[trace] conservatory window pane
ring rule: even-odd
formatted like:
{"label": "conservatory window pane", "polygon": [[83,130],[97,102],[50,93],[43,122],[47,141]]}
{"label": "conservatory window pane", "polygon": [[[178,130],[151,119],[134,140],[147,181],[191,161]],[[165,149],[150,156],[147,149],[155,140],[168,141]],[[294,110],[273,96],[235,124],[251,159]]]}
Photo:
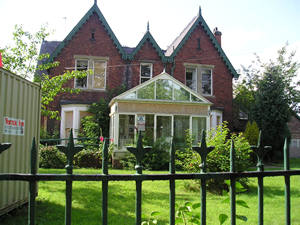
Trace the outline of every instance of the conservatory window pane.
{"label": "conservatory window pane", "polygon": [[157,128],[156,130],[157,134],[157,138],[171,138],[171,123],[172,119],[171,116],[157,116]]}
{"label": "conservatory window pane", "polygon": [[192,101],[195,102],[204,102],[202,100],[192,94],[191,97]]}
{"label": "conservatory window pane", "polygon": [[186,130],[190,129],[189,128],[189,116],[174,116],[174,139],[175,143],[179,144],[183,144],[185,143],[186,135]]}
{"label": "conservatory window pane", "polygon": [[193,145],[198,145],[198,144],[201,140],[201,136],[202,130],[206,130],[206,118],[204,117],[193,117],[192,120],[192,133],[193,141]]}
{"label": "conservatory window pane", "polygon": [[134,134],[135,116],[133,115],[119,115],[119,142],[118,144],[120,148],[130,144],[133,144],[134,142]]}
{"label": "conservatory window pane", "polygon": [[173,91],[172,90],[172,83],[174,83],[170,80],[162,79],[156,81],[156,99],[165,100],[172,100]]}
{"label": "conservatory window pane", "polygon": [[154,83],[155,82],[151,83],[144,87],[140,88],[137,92],[137,97],[140,99],[154,99]]}
{"label": "conservatory window pane", "polygon": [[153,145],[154,137],[154,115],[145,115],[145,131],[142,131],[143,141],[144,139],[144,145],[151,146]]}
{"label": "conservatory window pane", "polygon": [[125,97],[124,95],[124,99],[136,99],[136,92],[135,91],[130,93],[128,93]]}
{"label": "conservatory window pane", "polygon": [[174,94],[174,100],[177,101],[190,101],[190,93],[183,88],[178,85],[174,83],[173,82]]}

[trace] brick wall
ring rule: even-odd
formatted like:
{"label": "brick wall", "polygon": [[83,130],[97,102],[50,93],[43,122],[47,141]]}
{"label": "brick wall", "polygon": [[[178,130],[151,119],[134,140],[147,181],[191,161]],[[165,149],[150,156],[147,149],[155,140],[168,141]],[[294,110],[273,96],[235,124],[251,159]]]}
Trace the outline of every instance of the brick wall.
{"label": "brick wall", "polygon": [[[55,60],[60,61],[60,66],[51,70],[50,74],[56,75],[61,74],[68,68],[75,68],[75,62],[74,55],[82,55],[91,56],[108,57],[106,76],[107,76],[107,88],[114,88],[124,84],[131,88],[139,84],[140,80],[140,62],[147,62],[153,63],[153,75],[159,75],[163,70],[164,66],[158,54],[150,42],[147,40],[137,53],[132,61],[126,61],[122,59],[121,55],[110,37],[96,14],[93,14],[81,28],[65,46]],[[184,63],[188,63],[214,65],[213,74],[213,96],[206,96],[207,99],[213,103],[217,107],[224,107],[223,119],[232,122],[232,76],[202,27],[199,24],[190,37],[175,57],[175,64],[174,77],[185,84],[185,70]],[[59,95],[50,107],[60,111],[60,100],[69,100],[85,102],[94,102],[105,96],[105,91],[99,91],[83,90],[78,94],[63,94]],[[169,63],[166,66],[166,70],[170,75],[173,64]],[[68,82],[68,87],[74,87],[74,80]],[[91,33],[94,32],[95,40],[91,40]],[[198,48],[198,40],[200,37],[200,51]]]}
{"label": "brick wall", "polygon": [[[208,100],[212,102],[217,107],[224,107],[224,116],[223,120],[228,120],[231,125],[232,117],[232,75],[231,75],[222,59],[219,55],[208,36],[200,25],[198,25],[190,37],[181,49],[177,54],[175,58],[176,65],[174,73],[174,77],[179,80],[183,83],[185,83],[185,68],[184,63],[204,64],[211,65],[215,65],[213,72],[213,96],[205,96]],[[200,38],[200,51],[198,48],[198,38]]]}

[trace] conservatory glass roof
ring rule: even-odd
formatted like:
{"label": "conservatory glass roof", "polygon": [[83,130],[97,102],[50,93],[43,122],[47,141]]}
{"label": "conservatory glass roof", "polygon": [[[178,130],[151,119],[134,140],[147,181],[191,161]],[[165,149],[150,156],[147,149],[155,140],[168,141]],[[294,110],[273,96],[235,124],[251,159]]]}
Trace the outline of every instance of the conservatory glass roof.
{"label": "conservatory glass roof", "polygon": [[195,92],[168,74],[164,72],[158,75],[151,79],[137,86],[114,98],[113,100],[121,99],[126,100],[158,101],[179,102],[187,102],[202,103],[211,104],[207,99]]}

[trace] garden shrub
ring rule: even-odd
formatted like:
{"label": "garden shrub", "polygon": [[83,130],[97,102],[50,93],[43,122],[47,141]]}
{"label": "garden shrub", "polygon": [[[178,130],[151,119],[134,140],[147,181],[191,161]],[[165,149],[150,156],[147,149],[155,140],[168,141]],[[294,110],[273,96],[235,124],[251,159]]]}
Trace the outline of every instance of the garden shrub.
{"label": "garden shrub", "polygon": [[257,123],[254,121],[251,123],[249,120],[246,125],[246,128],[244,134],[245,137],[248,141],[250,145],[257,145],[259,134],[259,129]]}
{"label": "garden shrub", "polygon": [[[158,138],[154,143],[151,150],[145,154],[144,158],[142,161],[142,165],[144,169],[153,170],[164,170],[168,169],[169,161],[169,155],[170,143],[169,143],[162,138]],[[129,155],[125,158],[120,160],[122,165],[124,168],[133,169],[136,164],[136,160],[134,155],[132,154],[127,154]]]}
{"label": "garden shrub", "polygon": [[[207,146],[213,146],[216,148],[208,154],[207,159],[207,172],[230,172],[230,156],[231,140],[233,140],[235,145],[235,151],[236,155],[235,162],[235,167],[237,172],[245,171],[251,165],[250,156],[250,146],[248,142],[242,133],[238,134],[231,134],[226,122],[221,125],[223,126],[218,126],[217,129],[213,129],[208,132],[206,140],[207,142]],[[191,147],[192,139],[187,131],[187,145],[184,152],[178,151],[177,155],[176,164],[180,166],[183,169],[189,172],[199,172],[200,170],[199,166],[201,163],[201,158],[199,154],[193,151]],[[208,189],[213,192],[216,192],[221,194],[223,189],[226,189],[226,184],[224,183],[224,179],[213,179],[207,181],[208,185]],[[240,179],[239,182],[247,188],[247,179]]]}
{"label": "garden shrub", "polygon": [[74,165],[81,168],[101,168],[102,164],[102,151],[83,150],[79,152],[74,156]]}
{"label": "garden shrub", "polygon": [[99,136],[99,128],[97,124],[94,120],[93,116],[86,116],[81,119],[81,127],[80,131],[78,135],[79,138],[88,138],[85,140],[86,139],[78,141],[78,144],[80,144],[84,145],[85,149],[88,150],[97,151],[98,149],[99,142],[99,138],[101,134]]}
{"label": "garden shrub", "polygon": [[67,163],[66,156],[62,153],[54,146],[45,146],[41,145],[39,151],[39,167],[44,168],[64,168]]}

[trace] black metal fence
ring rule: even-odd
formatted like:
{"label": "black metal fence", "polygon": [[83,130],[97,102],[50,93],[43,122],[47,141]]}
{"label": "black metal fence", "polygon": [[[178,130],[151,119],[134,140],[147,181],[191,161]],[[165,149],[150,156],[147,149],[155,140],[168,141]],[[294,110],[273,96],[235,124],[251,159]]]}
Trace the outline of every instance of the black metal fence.
{"label": "black metal fence", "polygon": [[[72,201],[72,181],[95,181],[102,182],[102,224],[107,225],[108,217],[108,182],[113,181],[135,181],[136,185],[136,225],[141,225],[142,201],[142,182],[148,180],[165,180],[169,181],[170,192],[169,197],[170,218],[169,219],[170,225],[175,225],[175,180],[192,180],[196,179],[201,180],[201,209],[200,216],[202,225],[206,225],[206,181],[209,179],[216,179],[221,178],[230,180],[231,225],[236,225],[236,182],[237,178],[252,177],[258,178],[258,225],[264,225],[264,210],[263,206],[264,188],[263,182],[265,177],[276,177],[280,176],[285,178],[285,225],[291,225],[290,177],[296,175],[300,176],[300,170],[290,170],[289,161],[289,152],[286,142],[284,149],[284,170],[272,171],[264,171],[263,158],[268,147],[262,146],[260,140],[258,146],[252,147],[258,158],[257,171],[247,172],[236,172],[235,167],[235,152],[234,143],[232,142],[230,153],[230,172],[206,172],[206,158],[213,147],[206,147],[205,133],[202,134],[202,139],[200,147],[193,147],[193,149],[200,154],[202,163],[200,167],[201,169],[200,173],[177,174],[175,170],[175,149],[173,143],[170,152],[169,174],[143,174],[142,169],[141,162],[145,153],[149,150],[149,147],[143,147],[141,133],[139,136],[136,147],[128,147],[128,151],[135,155],[136,159],[136,174],[132,175],[116,175],[108,174],[108,141],[106,140],[102,150],[103,154],[102,165],[102,174],[84,175],[73,174],[73,158],[76,153],[80,151],[83,147],[74,145],[73,135],[71,130],[69,140],[67,146],[58,146],[59,150],[65,153],[67,158],[66,174],[37,174],[37,157],[35,140],[33,140],[31,152],[31,174],[0,174],[0,181],[6,180],[15,181],[25,181],[29,182],[30,191],[28,219],[28,225],[35,225],[35,214],[36,206],[35,201],[38,181],[66,181],[66,188],[65,225],[71,225]],[[2,144],[0,144],[0,153],[10,146]]]}

